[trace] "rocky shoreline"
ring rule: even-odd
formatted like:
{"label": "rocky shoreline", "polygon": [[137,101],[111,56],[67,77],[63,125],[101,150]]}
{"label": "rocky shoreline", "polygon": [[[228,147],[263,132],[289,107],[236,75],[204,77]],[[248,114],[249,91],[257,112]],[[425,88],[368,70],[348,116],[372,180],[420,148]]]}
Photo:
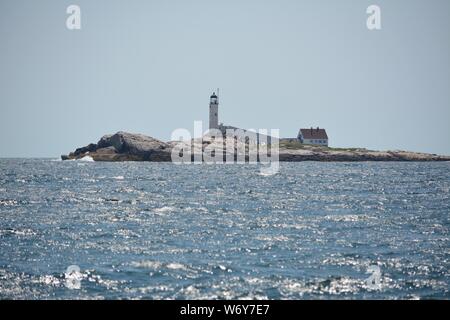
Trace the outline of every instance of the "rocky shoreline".
{"label": "rocky shoreline", "polygon": [[[175,145],[179,143],[175,141],[169,142],[164,142],[151,137],[140,134],[134,134],[123,132],[117,132],[116,134],[103,136],[96,144],[92,143],[66,155],[61,156],[61,160],[75,160],[89,157],[96,161],[137,161],[168,162],[172,161],[171,152]],[[279,160],[285,162],[315,161],[334,162],[375,161],[450,161],[450,156],[403,151],[373,151],[361,148],[333,148],[305,145],[303,145],[293,140],[280,139]],[[210,143],[202,141],[197,149],[192,149],[193,153],[200,152]]]}

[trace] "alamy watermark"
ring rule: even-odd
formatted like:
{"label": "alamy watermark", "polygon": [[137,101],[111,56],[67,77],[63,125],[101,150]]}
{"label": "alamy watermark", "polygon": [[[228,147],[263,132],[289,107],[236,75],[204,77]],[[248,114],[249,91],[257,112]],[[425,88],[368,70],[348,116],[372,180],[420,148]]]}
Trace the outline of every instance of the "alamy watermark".
{"label": "alamy watermark", "polygon": [[201,163],[212,164],[262,164],[261,173],[265,175],[270,175],[278,173],[279,169],[279,129],[261,129],[257,130],[251,129],[246,130],[232,127],[221,127],[217,129],[210,129],[203,133],[203,125],[202,121],[194,121],[194,132],[193,136],[189,130],[181,128],[174,130],[171,136],[171,140],[175,142],[171,155],[172,162],[176,164],[197,164]]}
{"label": "alamy watermark", "polygon": [[81,8],[77,5],[71,5],[67,7],[66,12],[69,15],[66,20],[66,25],[67,29],[72,30],[80,30],[81,28]]}
{"label": "alamy watermark", "polygon": [[367,28],[372,31],[375,30],[381,30],[381,8],[377,5],[371,5],[367,8],[366,13],[369,14],[366,23]]}
{"label": "alamy watermark", "polygon": [[[66,19],[66,25],[67,29],[72,30],[81,30],[81,9],[79,5],[72,4],[67,7],[66,12],[69,16]],[[366,24],[367,28],[372,31],[375,30],[381,30],[381,8],[377,5],[374,4],[367,7],[366,12],[369,16],[367,17]]]}
{"label": "alamy watermark", "polygon": [[377,265],[370,265],[367,270],[366,273],[372,274],[366,279],[365,278],[365,283],[368,289],[373,290],[380,290],[381,288],[381,270],[379,266]]}
{"label": "alamy watermark", "polygon": [[71,265],[66,269],[65,276],[65,286],[69,289],[76,290],[81,288],[82,272],[81,274],[80,267],[77,265]]}

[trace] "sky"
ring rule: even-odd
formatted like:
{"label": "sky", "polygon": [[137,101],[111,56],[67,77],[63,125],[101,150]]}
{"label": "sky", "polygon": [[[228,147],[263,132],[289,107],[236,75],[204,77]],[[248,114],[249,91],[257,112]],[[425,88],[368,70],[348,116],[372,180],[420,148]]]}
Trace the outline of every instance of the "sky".
{"label": "sky", "polygon": [[[145,134],[166,141],[177,127],[193,131],[194,120],[202,120],[207,129],[209,97],[214,89],[220,87],[219,122],[244,128],[280,129],[280,137],[296,137],[299,128],[319,127],[326,128],[332,147],[364,147],[375,150],[408,150],[450,155],[450,1],[446,0],[206,0],[131,0],[127,1],[101,0],[0,0],[0,157],[56,157],[98,140],[104,134],[126,131]],[[81,7],[81,30],[70,30],[66,27],[67,7],[73,3]],[[381,30],[369,31],[366,25],[368,6],[373,4],[381,8]]]}

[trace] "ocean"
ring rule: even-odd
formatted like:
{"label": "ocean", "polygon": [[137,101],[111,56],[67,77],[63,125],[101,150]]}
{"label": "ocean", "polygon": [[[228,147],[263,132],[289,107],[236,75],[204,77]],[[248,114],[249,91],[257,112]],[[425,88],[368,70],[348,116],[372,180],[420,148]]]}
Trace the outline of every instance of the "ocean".
{"label": "ocean", "polygon": [[279,173],[271,176],[261,175],[258,165],[176,165],[169,163],[108,163],[43,159],[0,159],[0,299],[449,299],[450,267],[449,215],[450,211],[450,163],[363,162],[359,163],[327,163],[315,162],[281,163]]}

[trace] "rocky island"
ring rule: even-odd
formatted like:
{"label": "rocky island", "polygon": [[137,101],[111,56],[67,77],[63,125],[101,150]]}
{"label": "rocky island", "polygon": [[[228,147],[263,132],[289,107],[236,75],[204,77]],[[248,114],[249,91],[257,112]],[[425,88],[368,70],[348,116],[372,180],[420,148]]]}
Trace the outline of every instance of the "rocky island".
{"label": "rocky island", "polygon": [[[67,155],[61,155],[62,160],[72,160],[81,159],[85,157],[90,157],[95,161],[140,161],[167,162],[171,161],[171,153],[175,145],[180,142],[176,141],[164,142],[151,137],[140,134],[133,134],[125,132],[117,132],[116,134],[103,136],[97,143],[92,143],[84,147],[79,148]],[[294,139],[280,139],[279,146],[279,160],[289,162],[312,161],[414,161],[450,161],[450,156],[403,151],[374,151],[361,148],[334,148],[322,146],[314,146],[301,143]],[[202,152],[207,145],[212,143],[200,140],[197,147],[192,149],[193,153]]]}

